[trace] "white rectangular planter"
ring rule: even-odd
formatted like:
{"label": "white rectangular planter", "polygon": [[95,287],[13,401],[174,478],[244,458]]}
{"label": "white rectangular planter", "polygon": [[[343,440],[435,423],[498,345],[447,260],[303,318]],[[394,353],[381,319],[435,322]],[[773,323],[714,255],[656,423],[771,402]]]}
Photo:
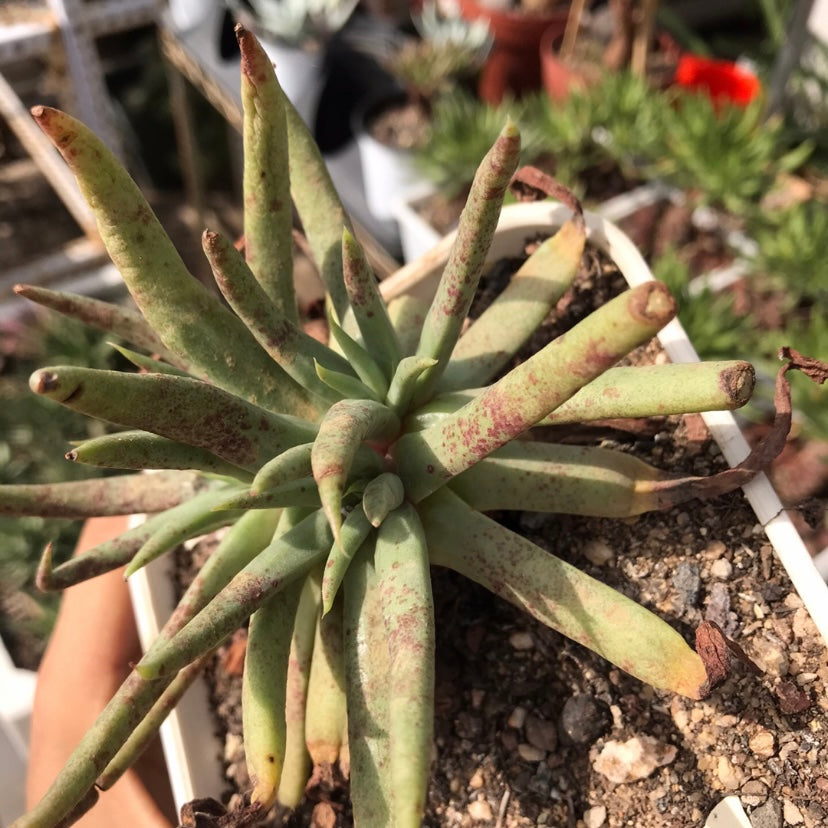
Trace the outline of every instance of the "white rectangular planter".
{"label": "white rectangular planter", "polygon": [[[205,746],[213,726],[204,701],[204,687],[195,686],[185,698],[186,705],[173,714],[162,729],[162,737],[178,806],[194,797],[214,794],[222,788],[214,741],[210,747]],[[819,575],[812,559],[765,475],[760,475],[743,488],[757,518],[824,640],[828,643],[828,587]],[[571,214],[564,206],[548,202],[511,205],[503,210],[489,255],[489,262],[520,251],[525,238],[539,231],[550,232],[560,226]],[[174,605],[163,559],[133,576],[130,582],[143,643],[146,647]],[[433,295],[454,236],[450,234],[420,258],[407,265],[381,284],[386,300],[408,292],[428,301]],[[607,219],[594,213],[586,213],[588,238],[615,262],[631,286],[652,279],[649,267],[629,238]],[[730,412],[712,412],[701,415],[728,463],[733,467],[747,456],[749,448]],[[698,362],[697,354],[678,321],[674,319],[658,336],[672,362]],[[156,586],[169,597],[154,596],[145,602]]]}

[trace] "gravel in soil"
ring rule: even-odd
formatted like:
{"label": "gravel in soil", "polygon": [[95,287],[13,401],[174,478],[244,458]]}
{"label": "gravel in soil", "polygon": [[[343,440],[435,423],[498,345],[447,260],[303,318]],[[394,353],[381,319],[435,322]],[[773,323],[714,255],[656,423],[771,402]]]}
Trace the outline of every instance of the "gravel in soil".
{"label": "gravel in soil", "polygon": [[[531,826],[673,828],[700,826],[716,803],[727,794],[738,794],[756,828],[780,828],[784,824],[816,828],[828,822],[828,661],[825,647],[741,492],[704,502],[694,501],[664,512],[617,520],[507,512],[495,516],[509,527],[644,604],[691,639],[700,621],[714,620],[762,671],[760,676],[741,668],[705,701],[697,702],[653,690],[455,573],[434,571],[437,630],[436,710],[434,759],[425,826]],[[604,430],[602,443],[639,454],[661,468],[707,475],[725,466],[697,416],[658,420],[637,431]],[[240,631],[218,656],[210,676],[218,712],[230,803],[238,803],[247,785],[238,705],[245,632]],[[340,826],[352,824],[344,779],[309,786],[307,802],[294,815],[273,817],[270,824]],[[575,288],[560,302],[557,321],[550,319],[545,336],[553,335],[562,317],[581,316],[597,294],[602,302],[620,288],[617,274],[601,259],[591,254]],[[664,359],[656,345],[642,349],[646,359]]]}

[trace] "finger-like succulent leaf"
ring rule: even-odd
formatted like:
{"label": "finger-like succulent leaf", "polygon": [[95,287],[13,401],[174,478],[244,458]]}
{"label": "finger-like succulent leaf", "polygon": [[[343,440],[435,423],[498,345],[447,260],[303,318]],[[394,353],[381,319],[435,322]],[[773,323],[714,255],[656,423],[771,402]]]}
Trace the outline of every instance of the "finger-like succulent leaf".
{"label": "finger-like succulent leaf", "polygon": [[52,484],[16,484],[0,486],[0,515],[82,518],[111,515],[124,515],[163,511],[191,498],[201,486],[201,480],[198,475],[189,472],[169,471],[150,476],[134,475],[119,475],[105,478]]}
{"label": "finger-like succulent leaf", "polygon": [[305,726],[306,744],[313,763],[317,767],[332,766],[338,762],[342,748],[347,742],[347,726],[343,637],[342,600],[337,600],[329,611],[317,617],[316,632],[307,695],[308,699]]}
{"label": "finger-like succulent leaf", "polygon": [[186,372],[168,363],[145,355],[115,343],[110,342],[109,344],[131,363],[146,373],[159,373],[168,374],[176,376],[192,376]]}
{"label": "finger-like succulent leaf", "polygon": [[329,330],[334,342],[360,379],[371,391],[374,399],[383,399],[388,389],[389,379],[384,375],[383,371],[369,352],[340,326],[330,313],[328,319]]}
{"label": "finger-like succulent leaf", "polygon": [[343,276],[351,307],[367,350],[381,360],[387,377],[392,375],[401,356],[400,349],[396,334],[389,318],[385,303],[379,292],[376,279],[365,256],[362,246],[346,228],[342,237],[343,263]]}
{"label": "finger-like succulent leaf", "polygon": [[450,484],[451,488],[475,509],[483,512],[499,509],[509,509],[602,517],[627,517],[658,508],[652,489],[651,482],[674,477],[631,455],[609,449],[540,442],[515,441],[494,452],[481,462],[456,477]]}
{"label": "finger-like succulent leaf", "polygon": [[518,162],[520,149],[520,136],[516,126],[509,121],[481,164],[473,182],[468,199],[461,215],[455,240],[435,297],[424,322],[417,350],[417,356],[436,359],[438,364],[421,379],[420,399],[425,399],[444,371],[461,331],[478,284],[498,219],[504,195]]}
{"label": "finger-like succulent leaf", "polygon": [[303,584],[302,580],[297,580],[268,600],[252,614],[249,625],[244,667],[242,693],[242,720],[246,764],[252,785],[251,801],[267,809],[275,802],[283,768],[286,745],[285,709],[287,686],[287,674],[293,626]]}
{"label": "finger-like succulent leaf", "polygon": [[282,806],[292,809],[297,807],[303,796],[310,773],[311,764],[305,738],[305,724],[307,716],[307,694],[319,607],[319,582],[313,572],[305,579],[295,618],[287,675],[286,702],[285,706],[286,734],[285,760],[276,801]]}
{"label": "finger-like succulent leaf", "polygon": [[363,512],[373,527],[379,527],[389,513],[402,505],[405,495],[405,491],[402,482],[398,476],[392,473],[384,473],[370,481],[363,494],[362,503]]}
{"label": "finger-like succulent leaf", "polygon": [[290,195],[290,176],[286,119],[282,95],[271,61],[261,48],[257,48],[252,35],[241,28],[237,33],[242,52],[241,71],[241,96],[243,111],[243,145],[244,245],[246,261],[271,303],[281,315],[295,323],[298,319],[293,279],[292,205]]}
{"label": "finger-like succulent leaf", "polygon": [[188,469],[228,476],[241,480],[250,480],[250,474],[239,467],[223,460],[205,449],[182,443],[143,431],[126,431],[94,438],[81,442],[65,455],[67,459],[84,464],[103,468],[126,469]]}
{"label": "finger-like succulent leaf", "polygon": [[329,390],[334,392],[335,398],[366,399],[380,401],[381,397],[359,379],[351,375],[328,369],[317,362],[313,362],[317,376]]}
{"label": "finger-like succulent leaf", "polygon": [[373,542],[363,545],[350,567],[344,582],[344,630],[348,734],[350,750],[351,790],[355,824],[380,826],[394,824],[389,731],[389,713],[390,701],[387,682],[390,675],[391,663],[373,559]]}
{"label": "finger-like succulent leaf", "polygon": [[197,380],[163,375],[138,375],[68,366],[39,369],[30,379],[30,386],[34,391],[57,401],[72,409],[122,426],[150,431],[173,440],[203,448],[232,464],[253,471],[286,448],[312,440],[317,428],[304,421],[267,411],[206,383]]}
{"label": "finger-like succulent leaf", "polygon": [[419,828],[423,819],[430,765],[434,710],[434,661],[435,639],[434,614],[428,552],[423,528],[414,506],[405,504],[390,514],[378,529],[374,560],[389,662],[386,692],[388,698],[389,756],[389,773],[393,794],[394,824],[403,828]]}
{"label": "finger-like succulent leaf", "polygon": [[222,293],[236,312],[243,320],[259,344],[281,369],[296,382],[329,403],[340,398],[319,382],[314,367],[314,359],[327,367],[350,373],[350,365],[325,345],[302,331],[300,327],[271,303],[238,250],[219,234],[206,230],[202,237],[203,247],[212,268],[215,280]]}
{"label": "finger-like succulent leaf", "polygon": [[453,569],[521,608],[537,619],[590,649],[651,686],[699,699],[708,677],[700,658],[674,629],[644,607],[465,505],[461,499],[447,490],[441,490],[419,505],[432,563]]}
{"label": "finger-like succulent leaf", "polygon": [[451,360],[438,385],[442,389],[470,388],[485,384],[501,370],[537,328],[574,279],[583,254],[586,235],[583,218],[579,215],[565,223],[557,233],[542,244],[516,272],[505,289],[460,338],[454,349]]}
{"label": "finger-like succulent leaf", "polygon": [[339,542],[333,542],[323,572],[321,590],[323,613],[329,612],[352,559],[371,533],[372,525],[362,509],[356,508],[347,515],[342,525]]}
{"label": "finger-like succulent leaf", "polygon": [[37,107],[32,111],[36,121],[62,154],[78,181],[81,191],[95,213],[101,237],[142,313],[167,348],[185,360],[191,372],[249,400],[276,410],[312,416],[316,410],[300,387],[274,370],[270,361],[256,344],[242,322],[219,303],[189,272],[137,186],[108,149],[89,129],[69,115],[47,107]]}
{"label": "finger-like succulent leaf", "polygon": [[203,535],[234,522],[241,516],[239,512],[225,511],[214,511],[217,502],[227,497],[228,491],[225,487],[210,492],[198,498],[194,498],[179,508],[175,522],[169,521],[162,525],[158,529],[141,547],[130,562],[125,571],[125,576],[128,577],[157,558],[175,548],[186,540]]}
{"label": "finger-like succulent leaf", "polygon": [[416,502],[446,483],[451,477],[470,467],[535,424],[636,346],[648,340],[670,320],[675,312],[675,303],[664,285],[658,282],[648,282],[630,290],[604,305],[565,334],[552,342],[510,372],[453,415],[425,430],[404,435],[392,449],[409,497]]}
{"label": "finger-like succulent leaf", "polygon": [[437,359],[414,356],[409,356],[401,359],[396,368],[387,396],[387,402],[398,413],[404,412],[409,406],[417,388],[418,379],[428,370],[437,365]]}
{"label": "finger-like succulent leaf", "polygon": [[166,348],[158,336],[145,319],[138,311],[91,297],[56,291],[37,286],[27,285],[15,285],[15,293],[45,307],[49,308],[99,330],[115,335],[138,347],[157,354],[166,361],[182,370],[187,370],[186,362]]}
{"label": "finger-like succulent leaf", "polygon": [[[663,416],[677,414],[736,409],[744,405],[751,396],[755,379],[755,372],[749,363],[740,360],[611,368],[584,386],[552,412],[537,422],[538,426],[557,425],[606,419]],[[405,423],[406,430],[420,430],[431,426],[468,403],[482,393],[483,387],[441,394],[407,417]],[[655,396],[652,389],[657,387],[659,392]]]}
{"label": "finger-like succulent leaf", "polygon": [[409,356],[415,354],[425,320],[428,314],[429,306],[426,302],[419,298],[407,293],[395,298],[388,303],[388,313],[400,344],[401,356]]}
{"label": "finger-like succulent leaf", "polygon": [[367,400],[344,400],[332,406],[320,424],[319,432],[312,449],[312,465],[314,479],[318,487],[323,509],[328,517],[336,541],[340,542],[341,513],[342,497],[350,468],[362,440],[370,438],[384,444],[399,430],[399,420],[391,410],[382,404]]}
{"label": "finger-like succulent leaf", "polygon": [[271,596],[276,594],[288,584],[305,575],[315,565],[322,562],[332,539],[324,513],[319,511],[313,513],[288,532],[278,537],[231,580],[229,584],[180,631],[168,643],[148,651],[136,667],[139,674],[149,679],[176,672],[204,652],[214,647],[230,634]]}
{"label": "finger-like succulent leaf", "polygon": [[311,476],[288,481],[280,486],[255,494],[248,491],[238,491],[228,496],[214,507],[215,511],[284,508],[289,507],[302,507],[317,508],[321,505],[319,493]]}

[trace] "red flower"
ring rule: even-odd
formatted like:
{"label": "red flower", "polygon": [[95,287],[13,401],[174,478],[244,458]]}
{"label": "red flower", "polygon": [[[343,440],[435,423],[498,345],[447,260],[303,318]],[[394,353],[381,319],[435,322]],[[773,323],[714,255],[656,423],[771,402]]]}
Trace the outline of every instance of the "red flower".
{"label": "red flower", "polygon": [[711,59],[691,54],[685,54],[680,57],[674,80],[676,85],[692,91],[705,92],[716,104],[729,103],[745,106],[757,97],[761,91],[760,81],[754,74],[732,62],[728,61]]}

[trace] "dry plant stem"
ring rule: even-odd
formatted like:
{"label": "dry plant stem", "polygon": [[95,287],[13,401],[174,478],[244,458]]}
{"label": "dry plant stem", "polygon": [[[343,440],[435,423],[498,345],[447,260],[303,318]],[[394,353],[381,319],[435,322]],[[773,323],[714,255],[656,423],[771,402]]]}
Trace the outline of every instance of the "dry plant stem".
{"label": "dry plant stem", "polygon": [[566,26],[559,54],[561,61],[565,62],[571,60],[578,34],[580,30],[583,15],[587,4],[587,0],[573,0],[569,9]]}
{"label": "dry plant stem", "polygon": [[203,448],[230,463],[252,471],[286,448],[313,440],[317,429],[309,423],[289,416],[273,413],[199,380],[161,375],[140,375],[67,366],[40,369],[29,378],[32,390],[79,412],[122,426],[150,431],[173,440]]}
{"label": "dry plant stem", "polygon": [[675,304],[664,284],[650,281],[616,297],[566,333],[529,358],[458,411],[424,431],[404,435],[392,449],[409,498],[417,502],[535,424],[635,347],[649,339],[671,319],[675,312]]}
{"label": "dry plant stem", "polygon": [[467,506],[460,498],[446,490],[441,490],[422,503],[419,508],[425,529],[432,564],[448,566],[521,608],[540,621],[592,650],[627,672],[652,686],[700,699],[708,678],[701,660],[677,632],[650,611]]}
{"label": "dry plant stem", "polygon": [[[244,113],[243,134],[244,155],[243,178],[245,259],[274,309],[291,322],[299,324],[293,280],[293,262],[292,211],[286,118],[274,72],[272,62],[261,51],[246,45],[242,50],[241,73],[241,96]],[[246,42],[251,36],[240,30],[238,39]]]}
{"label": "dry plant stem", "polygon": [[[77,179],[82,192],[95,213],[102,240],[142,313],[167,347],[189,364],[193,372],[252,402],[257,402],[273,410],[290,410],[312,416],[316,410],[302,389],[279,372],[256,344],[246,327],[190,274],[139,189],[110,152],[84,125],[64,113],[45,107],[37,107],[32,111],[35,119],[61,153]],[[156,279],[159,272],[166,274],[163,280]]]}
{"label": "dry plant stem", "polygon": [[138,514],[148,512],[159,512],[173,507],[193,496],[199,487],[199,478],[194,472],[168,471],[149,477],[125,475],[67,483],[7,485],[3,487],[0,502],[0,515],[36,515],[49,518],[68,518],[81,519],[98,516]]}

